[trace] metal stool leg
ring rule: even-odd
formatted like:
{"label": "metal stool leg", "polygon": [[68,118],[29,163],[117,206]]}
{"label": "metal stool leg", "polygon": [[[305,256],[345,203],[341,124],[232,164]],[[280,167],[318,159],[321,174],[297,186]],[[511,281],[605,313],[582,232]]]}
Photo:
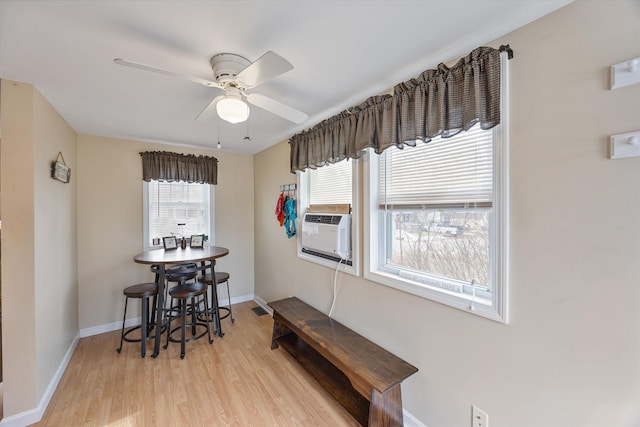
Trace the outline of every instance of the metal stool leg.
{"label": "metal stool leg", "polygon": [[126,316],[128,301],[129,297],[126,297],[125,302],[124,314],[123,319],[121,332],[121,336],[120,345],[118,349],[117,350],[118,353],[121,353],[123,343],[124,339],[125,329],[125,324]]}
{"label": "metal stool leg", "polygon": [[180,354],[181,359],[184,359],[186,351],[186,321],[187,301],[183,297],[180,301],[181,313],[181,322],[182,320],[181,329],[181,356]]}
{"label": "metal stool leg", "polygon": [[[169,315],[165,314],[166,318],[167,330],[167,335],[166,342],[163,348],[166,349],[168,348],[169,340],[171,333],[171,323],[173,319],[173,317],[171,311],[169,311],[168,314]],[[174,301],[173,296],[170,301],[170,306],[173,307]]]}
{"label": "metal stool leg", "polygon": [[148,336],[151,332],[151,328],[152,330],[155,326],[155,317],[157,301],[157,296],[156,294],[153,298],[151,306],[151,315],[148,319],[148,323],[147,334]]}
{"label": "metal stool leg", "polygon": [[197,316],[196,303],[197,297],[192,297],[194,298],[191,298],[190,306],[191,306],[190,310],[191,314],[191,324],[192,322],[191,328],[191,332],[192,336],[196,336],[196,326]]}
{"label": "metal stool leg", "polygon": [[146,345],[148,330],[148,315],[149,317],[148,306],[149,298],[144,296],[141,300],[141,318],[142,316],[141,323],[141,357],[144,358],[146,354]]}
{"label": "metal stool leg", "polygon": [[227,280],[226,284],[228,296],[228,305],[231,321],[233,324],[235,320],[234,320],[232,312],[232,306],[230,296],[229,284],[229,280]]}
{"label": "metal stool leg", "polygon": [[[206,315],[209,311],[208,302],[206,293],[204,293],[202,297],[203,299],[204,307],[204,311]],[[213,340],[211,337],[211,326],[209,322],[205,322],[206,324],[209,344],[213,344]]]}

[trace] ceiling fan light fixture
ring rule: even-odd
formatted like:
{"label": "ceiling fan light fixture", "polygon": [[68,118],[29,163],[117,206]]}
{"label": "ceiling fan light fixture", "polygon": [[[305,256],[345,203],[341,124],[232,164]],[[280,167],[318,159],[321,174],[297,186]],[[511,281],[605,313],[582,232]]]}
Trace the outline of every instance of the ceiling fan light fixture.
{"label": "ceiling fan light fixture", "polygon": [[231,123],[238,123],[246,121],[249,116],[249,108],[247,104],[241,100],[240,96],[229,92],[227,92],[223,99],[219,100],[216,105],[216,109],[218,116],[222,119]]}

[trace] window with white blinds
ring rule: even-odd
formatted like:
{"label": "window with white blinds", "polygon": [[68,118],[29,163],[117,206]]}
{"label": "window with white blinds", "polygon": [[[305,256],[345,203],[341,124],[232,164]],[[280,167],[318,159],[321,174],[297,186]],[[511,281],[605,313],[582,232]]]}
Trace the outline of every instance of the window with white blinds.
{"label": "window with white blinds", "polygon": [[328,204],[352,204],[352,163],[349,159],[328,165],[315,169],[307,170],[309,183],[309,205]]}
{"label": "window with white blinds", "polygon": [[365,226],[364,246],[366,251],[364,262],[365,279],[500,322],[507,322],[508,254],[508,141],[509,107],[507,55],[500,58],[500,123],[489,130],[482,130],[479,125],[448,138],[437,137],[426,143],[418,142],[416,146],[390,147],[378,155],[371,150],[365,158],[364,186]]}
{"label": "window with white blinds", "polygon": [[172,235],[188,237],[195,234],[203,234],[211,237],[212,209],[211,184],[186,183],[182,181],[176,182],[163,182],[153,180],[145,184],[145,238],[147,246],[153,246],[153,240]]}
{"label": "window with white blinds", "polygon": [[465,295],[473,295],[487,303],[491,302],[492,285],[490,275],[491,266],[489,225],[491,221],[493,193],[493,130],[484,131],[477,126],[450,138],[435,138],[431,142],[402,150],[392,147],[378,156],[377,186],[378,190],[378,214],[381,218],[380,250],[378,254],[381,269],[392,274],[436,288]]}
{"label": "window with white blinds", "polygon": [[[338,268],[337,260],[318,254],[314,254],[304,250],[302,243],[302,235],[310,230],[304,230],[303,218],[311,205],[329,205],[336,204],[343,205],[347,204],[351,206],[351,254],[346,263],[340,264],[339,271],[354,275],[359,275],[360,227],[358,223],[359,213],[358,192],[359,160],[349,159],[330,164],[314,169],[308,169],[303,172],[297,172],[298,182],[297,206],[298,218],[298,258],[332,268]],[[324,238],[329,239],[326,235]]]}
{"label": "window with white blinds", "polygon": [[475,127],[450,138],[435,138],[428,143],[402,149],[391,147],[379,155],[368,153],[365,187],[365,205],[369,211],[364,214],[368,219],[365,242],[369,254],[365,264],[365,278],[398,289],[485,317],[502,322],[506,322],[507,216],[507,177],[508,173],[507,134],[503,124],[486,131]]}
{"label": "window with white blinds", "polygon": [[401,207],[405,208],[432,207],[437,208],[470,207],[468,206],[490,207],[492,200],[492,130],[485,131],[476,126],[467,132],[463,132],[451,138],[436,138],[428,143],[420,143],[415,147],[406,147],[402,149],[392,147],[384,151],[379,157],[379,183],[380,187],[378,203],[390,209]]}

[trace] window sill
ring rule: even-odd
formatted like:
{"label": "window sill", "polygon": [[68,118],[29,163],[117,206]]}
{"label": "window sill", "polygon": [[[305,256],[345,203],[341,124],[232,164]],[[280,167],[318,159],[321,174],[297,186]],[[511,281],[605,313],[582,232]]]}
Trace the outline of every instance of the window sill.
{"label": "window sill", "polygon": [[[302,252],[299,247],[297,255],[299,259],[311,262],[330,268],[334,270],[338,267],[338,262],[336,261],[313,255]],[[353,260],[352,265],[342,263],[339,271],[355,276],[359,276],[359,272],[357,262]]]}
{"label": "window sill", "polygon": [[400,278],[396,275],[380,271],[370,271],[365,273],[364,278],[373,282],[386,286],[446,305],[469,313],[495,321],[506,324],[504,317],[494,308],[493,304],[484,304],[477,300],[472,302],[472,298],[420,283],[405,279]]}

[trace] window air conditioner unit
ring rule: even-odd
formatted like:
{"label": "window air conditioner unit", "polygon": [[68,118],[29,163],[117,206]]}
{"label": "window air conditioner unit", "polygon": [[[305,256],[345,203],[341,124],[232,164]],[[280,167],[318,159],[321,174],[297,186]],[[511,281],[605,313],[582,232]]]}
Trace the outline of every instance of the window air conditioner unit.
{"label": "window air conditioner unit", "polygon": [[350,226],[350,214],[333,214],[305,213],[302,224],[302,244],[303,252],[324,254],[334,258],[346,259],[350,257],[350,241],[351,237]]}

